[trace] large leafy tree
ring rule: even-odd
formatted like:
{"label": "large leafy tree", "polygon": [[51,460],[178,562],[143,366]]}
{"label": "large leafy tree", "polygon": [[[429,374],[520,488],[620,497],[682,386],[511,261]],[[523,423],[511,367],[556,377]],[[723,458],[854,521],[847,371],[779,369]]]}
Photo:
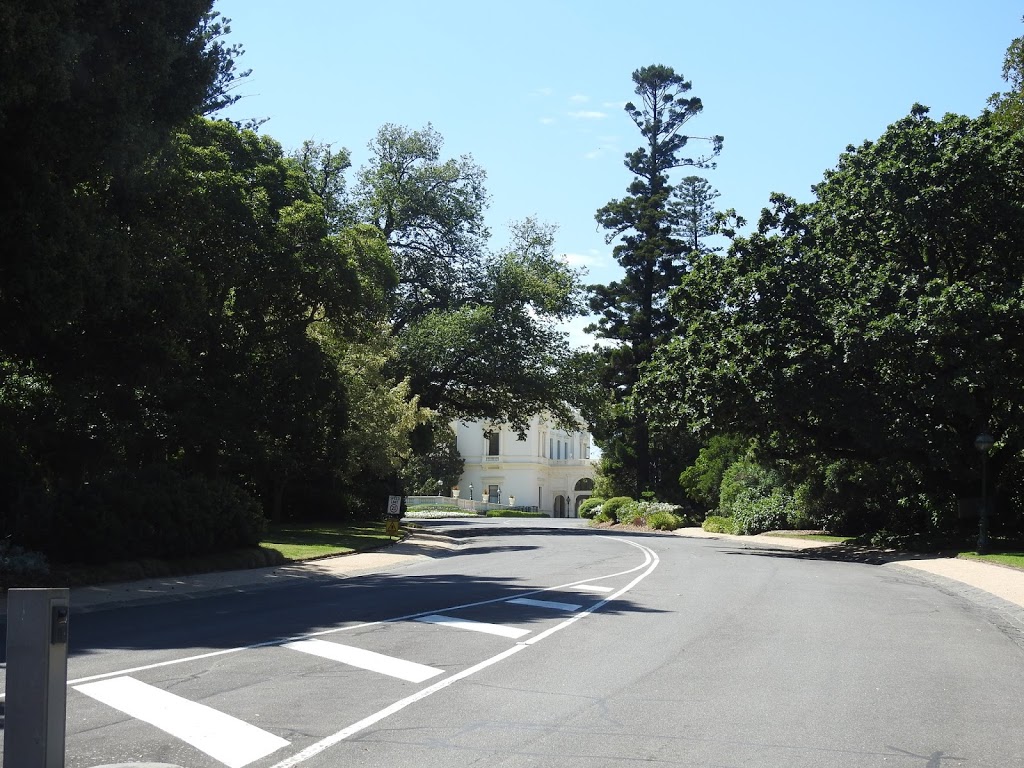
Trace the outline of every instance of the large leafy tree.
{"label": "large leafy tree", "polygon": [[210,10],[213,0],[185,0],[181,2],[105,0],[84,4],[70,0],[47,0],[41,4],[5,2],[0,6],[0,67],[5,82],[0,94],[0,142],[9,152],[0,181],[0,229],[5,235],[5,257],[0,262],[0,352],[49,367],[60,364],[49,344],[72,327],[77,317],[93,302],[116,301],[125,275],[126,264],[116,218],[130,204],[134,174],[152,152],[166,142],[172,129],[197,111],[223,103],[236,74],[232,59],[238,50],[219,41],[226,29]]}
{"label": "large leafy tree", "polygon": [[729,431],[756,436],[761,453],[783,463],[807,489],[812,507],[845,510],[849,527],[930,525],[952,512],[954,496],[977,494],[979,461],[972,442],[980,431],[989,428],[998,440],[990,465],[997,471],[1020,458],[1023,417],[1018,393],[1024,383],[1022,261],[1018,244],[1024,236],[1024,136],[987,114],[978,119],[949,115],[937,122],[920,106],[876,141],[850,148],[815,189],[817,201],[801,206],[779,194],[761,217],[758,233],[736,240],[728,256],[706,255],[684,280],[676,298],[679,314],[690,319],[683,335],[667,347],[650,374],[686,393],[680,404],[687,418],[707,433]]}
{"label": "large leafy tree", "polygon": [[643,366],[651,360],[656,349],[669,339],[678,322],[667,305],[668,294],[687,272],[692,255],[699,250],[709,190],[691,178],[676,187],[670,177],[671,172],[681,167],[707,167],[721,150],[722,136],[710,136],[708,153],[693,157],[684,155],[692,138],[683,130],[689,121],[703,111],[701,99],[689,95],[692,85],[668,66],[654,65],[636,70],[632,76],[638,101],[626,103],[625,112],[640,131],[645,144],[626,155],[625,166],[635,176],[625,197],[609,202],[596,213],[597,223],[608,231],[608,242],[617,242],[613,254],[625,272],[622,280],[592,287],[591,310],[600,316],[592,330],[600,337],[614,342],[606,353],[605,380],[615,400],[616,418],[612,423],[598,427],[596,434],[630,480],[634,494],[660,484],[662,474],[671,477],[673,486],[678,470],[660,473],[652,443],[648,415],[643,403],[632,397]]}
{"label": "large leafy tree", "polygon": [[511,225],[511,242],[503,249],[491,250],[483,218],[487,202],[484,171],[469,156],[442,159],[443,139],[431,126],[415,131],[391,124],[383,126],[370,144],[371,160],[360,172],[352,197],[356,216],[379,228],[394,255],[399,285],[390,315],[392,331],[398,340],[397,376],[409,378],[422,406],[435,411],[445,418],[486,419],[523,425],[537,412],[548,411],[571,422],[563,379],[564,366],[570,355],[566,339],[556,323],[582,311],[582,293],[578,275],[554,253],[554,229],[531,218]]}
{"label": "large leafy tree", "polygon": [[414,391],[420,394],[422,404],[451,419],[489,419],[523,429],[531,416],[544,410],[568,424],[573,422],[570,406],[573,388],[566,380],[571,354],[564,334],[557,323],[579,313],[583,297],[577,275],[553,252],[554,230],[529,219],[513,227],[513,241],[505,251],[489,256],[478,283],[480,292],[457,307],[429,312],[399,335],[399,359],[412,380]]}
{"label": "large leafy tree", "polygon": [[397,333],[429,313],[461,307],[479,293],[488,234],[483,218],[488,199],[484,184],[486,173],[468,156],[442,160],[443,139],[430,125],[416,131],[386,123],[369,146],[372,160],[360,171],[356,198],[360,220],[374,224],[382,231],[394,255],[399,277],[398,295],[392,314],[393,326]]}

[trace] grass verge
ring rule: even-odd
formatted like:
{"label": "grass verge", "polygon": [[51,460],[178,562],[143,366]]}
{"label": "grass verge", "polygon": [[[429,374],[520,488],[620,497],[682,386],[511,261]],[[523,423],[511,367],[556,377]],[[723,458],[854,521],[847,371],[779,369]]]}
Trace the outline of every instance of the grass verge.
{"label": "grass verge", "polygon": [[375,549],[383,546],[394,540],[386,534],[384,522],[368,521],[367,522],[302,524],[298,523],[287,523],[271,524],[261,546],[278,551],[287,560],[303,560]]}
{"label": "grass verge", "polygon": [[1024,551],[1001,552],[984,555],[980,555],[975,551],[958,552],[958,557],[965,559],[994,563],[1019,569],[1024,570]]}

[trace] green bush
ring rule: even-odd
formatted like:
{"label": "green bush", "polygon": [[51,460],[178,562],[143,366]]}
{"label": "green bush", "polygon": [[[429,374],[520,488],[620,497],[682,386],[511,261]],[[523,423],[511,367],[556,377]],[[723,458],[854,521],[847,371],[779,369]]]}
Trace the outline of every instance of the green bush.
{"label": "green bush", "polygon": [[706,446],[700,450],[694,464],[682,472],[679,477],[679,483],[690,498],[703,505],[707,509],[716,509],[719,504],[719,494],[725,471],[746,453],[749,447],[749,439],[731,435],[719,435],[711,438]]}
{"label": "green bush", "polygon": [[609,516],[602,511],[597,514],[593,518],[592,522],[596,524],[605,523],[614,523],[617,521],[615,519]]}
{"label": "green bush", "polygon": [[646,522],[645,517],[646,503],[642,501],[630,500],[617,508],[616,515],[618,523],[624,525],[645,526]]}
{"label": "green bush", "polygon": [[683,524],[683,519],[670,512],[664,511],[656,511],[649,514],[646,518],[647,526],[652,529],[657,530],[666,530],[668,531],[675,530]]}
{"label": "green bush", "polygon": [[37,583],[41,584],[50,571],[46,557],[42,553],[28,551],[19,546],[11,544],[8,540],[0,541],[0,588],[5,588],[16,585],[20,586],[31,585]]}
{"label": "green bush", "polygon": [[100,478],[74,493],[38,493],[23,499],[22,516],[32,510],[37,516],[37,526],[26,537],[26,544],[63,563],[96,563],[147,558],[184,558],[258,545],[265,531],[266,520],[257,501],[242,489],[225,480],[183,475],[165,465],[156,465],[135,473],[113,473]]}
{"label": "green bush", "polygon": [[619,522],[619,511],[624,505],[632,503],[634,500],[627,496],[617,496],[606,500],[601,506],[601,514],[613,522]]}
{"label": "green bush", "polygon": [[718,511],[721,516],[734,516],[733,504],[743,495],[753,495],[762,496],[770,494],[774,488],[782,485],[782,481],[777,472],[765,468],[748,458],[743,458],[733,463],[724,473],[720,490]]}
{"label": "green bush", "polygon": [[604,502],[605,500],[599,497],[590,497],[582,502],[579,508],[579,517],[584,518],[593,519]]}
{"label": "green bush", "polygon": [[715,516],[708,516],[704,521],[702,525],[703,530],[711,533],[738,534],[738,528],[735,519],[731,517]]}
{"label": "green bush", "polygon": [[795,505],[792,497],[780,488],[775,488],[767,495],[757,495],[752,490],[741,494],[732,504],[733,515],[739,533],[746,535],[753,535],[769,531],[787,528],[789,512]]}

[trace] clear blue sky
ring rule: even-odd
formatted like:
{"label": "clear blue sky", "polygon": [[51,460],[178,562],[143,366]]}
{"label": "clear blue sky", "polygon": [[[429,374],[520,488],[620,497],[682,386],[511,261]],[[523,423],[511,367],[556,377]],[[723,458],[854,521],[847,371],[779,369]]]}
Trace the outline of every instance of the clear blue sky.
{"label": "clear blue sky", "polygon": [[292,150],[308,138],[349,148],[356,168],[367,159],[365,147],[381,125],[390,122],[417,129],[430,122],[445,139],[445,157],[469,154],[487,171],[491,205],[488,216],[496,249],[504,245],[507,223],[530,215],[559,226],[557,250],[589,270],[589,282],[608,282],[618,270],[594,220],[595,209],[624,194],[630,178],[621,161],[642,140],[621,106],[633,97],[631,72],[647,64],[665,64],[691,81],[705,111],[689,124],[692,135],[722,134],[726,141],[717,169],[704,175],[721,194],[719,204],[755,221],[774,190],[808,201],[811,188],[848,145],[875,138],[919,101],[939,117],[947,111],[978,115],[990,94],[1004,87],[1000,69],[1007,44],[1024,33],[1024,3],[1007,0],[867,0],[857,3],[822,0],[702,0],[520,0],[345,2],[330,0],[219,0],[214,8],[233,21],[230,40],[246,47],[240,66],[254,71],[238,90],[244,97],[227,115],[270,119],[261,130]]}

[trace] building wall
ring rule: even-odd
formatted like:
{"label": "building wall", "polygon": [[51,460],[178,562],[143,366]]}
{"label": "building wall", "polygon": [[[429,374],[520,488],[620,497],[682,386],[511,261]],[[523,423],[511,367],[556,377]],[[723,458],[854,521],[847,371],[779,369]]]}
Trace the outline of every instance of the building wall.
{"label": "building wall", "polygon": [[[581,501],[590,496],[593,488],[594,469],[590,458],[591,436],[582,423],[579,430],[571,433],[557,428],[540,415],[530,420],[525,439],[520,440],[516,432],[506,426],[494,427],[487,422],[453,423],[457,438],[458,449],[465,462],[464,472],[459,483],[461,497],[497,501],[497,490],[500,489],[500,503],[515,506],[532,506],[553,516],[574,517]],[[498,433],[496,440],[487,436],[488,432]]]}

